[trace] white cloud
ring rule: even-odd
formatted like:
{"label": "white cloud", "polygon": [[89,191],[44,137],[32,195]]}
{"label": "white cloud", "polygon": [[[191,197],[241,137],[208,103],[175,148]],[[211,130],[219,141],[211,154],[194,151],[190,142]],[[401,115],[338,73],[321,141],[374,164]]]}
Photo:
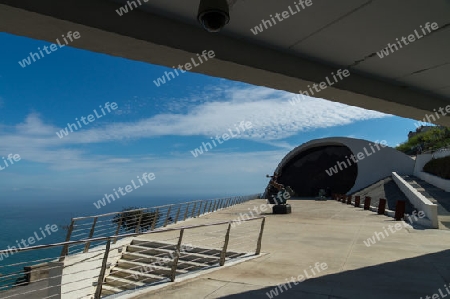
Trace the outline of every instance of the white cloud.
{"label": "white cloud", "polygon": [[[127,163],[138,166],[142,157],[136,157],[136,161],[126,161],[123,156],[114,157],[102,156],[89,152],[90,148],[84,149],[73,149],[73,144],[107,143],[130,139],[136,140],[158,136],[213,136],[225,133],[243,120],[252,122],[253,128],[239,136],[242,138],[273,145],[286,150],[294,147],[287,143],[284,139],[304,131],[343,125],[366,119],[386,117],[387,115],[320,99],[304,98],[301,103],[293,106],[288,101],[293,94],[261,87],[250,87],[246,86],[238,88],[207,88],[210,99],[215,97],[216,101],[202,102],[186,99],[180,103],[187,105],[187,113],[170,113],[158,114],[148,118],[129,122],[100,123],[96,126],[83,128],[60,140],[55,133],[61,129],[43,121],[38,114],[32,113],[21,123],[12,127],[0,126],[0,137],[3,141],[0,145],[0,154],[19,153],[25,160],[44,163],[55,169],[61,170],[66,169],[107,169],[113,165]],[[126,107],[126,111],[131,111],[132,107]],[[185,159],[179,163],[190,163]]]}
{"label": "white cloud", "polygon": [[[241,138],[257,141],[267,141],[280,140],[295,135],[300,132],[309,131],[320,128],[325,128],[350,124],[358,121],[389,116],[379,112],[367,110],[321,99],[306,97],[294,106],[287,101],[294,95],[288,93],[261,87],[245,87],[216,91],[216,101],[194,104],[188,100],[176,105],[188,104],[188,113],[162,113],[149,118],[139,120],[134,122],[112,123],[88,129],[83,129],[64,138],[63,142],[82,144],[87,143],[107,142],[128,139],[136,139],[160,136],[191,136],[198,135],[209,136],[222,135],[244,120],[253,123],[253,128],[240,135]],[[29,118],[21,128],[23,130],[36,133],[40,128],[44,134],[50,132],[50,127],[45,125],[34,116]],[[59,129],[53,127],[54,132]]]}

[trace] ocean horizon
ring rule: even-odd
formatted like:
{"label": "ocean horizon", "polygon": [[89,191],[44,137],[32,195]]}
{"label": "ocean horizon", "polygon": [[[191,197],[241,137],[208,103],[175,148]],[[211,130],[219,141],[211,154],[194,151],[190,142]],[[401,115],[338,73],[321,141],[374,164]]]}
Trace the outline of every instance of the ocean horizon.
{"label": "ocean horizon", "polygon": [[[14,247],[18,248],[22,239],[26,241],[30,238],[36,240],[34,244],[27,247],[65,242],[67,231],[61,228],[70,224],[72,217],[92,216],[121,211],[125,208],[131,207],[148,208],[197,200],[202,200],[228,197],[213,195],[190,195],[188,196],[131,196],[124,200],[118,200],[98,209],[94,205],[98,197],[73,198],[67,197],[63,200],[50,198],[34,200],[28,197],[13,201],[0,201],[1,206],[0,213],[0,250],[7,250]],[[1,280],[6,280],[7,274],[14,273],[22,270],[25,265],[36,264],[38,260],[55,259],[59,257],[62,247],[26,252],[13,253],[6,256],[0,254],[0,288],[3,284]]]}

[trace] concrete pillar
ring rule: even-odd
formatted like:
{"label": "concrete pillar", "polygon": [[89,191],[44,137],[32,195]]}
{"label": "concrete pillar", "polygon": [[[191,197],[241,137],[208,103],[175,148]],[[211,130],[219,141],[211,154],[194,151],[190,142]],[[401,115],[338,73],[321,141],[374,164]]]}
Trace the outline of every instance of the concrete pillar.
{"label": "concrete pillar", "polygon": [[62,278],[64,266],[64,262],[49,262],[48,264],[50,269],[49,272],[49,282],[48,297],[50,297],[53,299],[61,299],[61,288]]}

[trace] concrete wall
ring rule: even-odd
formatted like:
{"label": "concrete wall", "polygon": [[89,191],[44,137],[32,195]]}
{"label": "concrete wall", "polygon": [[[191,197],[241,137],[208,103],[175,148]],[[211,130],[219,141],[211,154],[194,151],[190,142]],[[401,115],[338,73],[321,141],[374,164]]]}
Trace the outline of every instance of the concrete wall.
{"label": "concrete wall", "polygon": [[400,189],[410,201],[419,211],[423,211],[428,219],[430,219],[432,228],[439,228],[437,209],[437,205],[433,203],[420,193],[417,190],[404,180],[396,172],[392,172],[392,177]]}
{"label": "concrete wall", "polygon": [[[349,139],[345,141],[345,145],[349,147],[354,154],[363,153],[365,157],[364,159],[358,162],[358,175],[354,186],[348,193],[352,193],[368,186],[386,177],[389,177],[394,171],[403,175],[409,175],[413,174],[415,161],[412,158],[390,147],[384,147],[379,150],[372,144],[374,143],[365,140],[355,139]],[[364,153],[372,154],[370,156]]]}
{"label": "concrete wall", "polygon": [[422,171],[425,164],[429,162],[430,160],[450,156],[450,149],[447,149],[439,151],[433,153],[417,155],[414,170],[414,176],[415,176],[447,192],[450,192],[450,180],[446,180],[428,173]]}
{"label": "concrete wall", "polygon": [[430,161],[432,159],[433,155],[431,154],[420,154],[422,155],[417,155],[415,162],[414,173],[415,176],[418,176],[418,172],[422,172],[424,165]]}
{"label": "concrete wall", "polygon": [[435,159],[450,156],[450,149],[445,149],[443,150],[437,151],[432,154]]}

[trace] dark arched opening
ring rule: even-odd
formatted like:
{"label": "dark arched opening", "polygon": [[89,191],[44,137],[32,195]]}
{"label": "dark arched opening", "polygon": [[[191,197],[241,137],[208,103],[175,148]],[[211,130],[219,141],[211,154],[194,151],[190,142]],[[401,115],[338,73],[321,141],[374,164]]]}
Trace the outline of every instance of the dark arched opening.
{"label": "dark arched opening", "polygon": [[[358,169],[356,163],[348,163],[347,160],[352,154],[351,150],[347,147],[342,145],[328,145],[311,148],[300,153],[289,160],[281,169],[281,176],[278,181],[283,184],[292,188],[295,192],[297,196],[317,196],[320,189],[327,189],[331,192],[345,194],[354,186],[357,176]],[[338,171],[330,176],[330,168],[334,168]],[[342,170],[336,164],[340,161]],[[342,162],[345,162],[347,167],[346,169]]]}

